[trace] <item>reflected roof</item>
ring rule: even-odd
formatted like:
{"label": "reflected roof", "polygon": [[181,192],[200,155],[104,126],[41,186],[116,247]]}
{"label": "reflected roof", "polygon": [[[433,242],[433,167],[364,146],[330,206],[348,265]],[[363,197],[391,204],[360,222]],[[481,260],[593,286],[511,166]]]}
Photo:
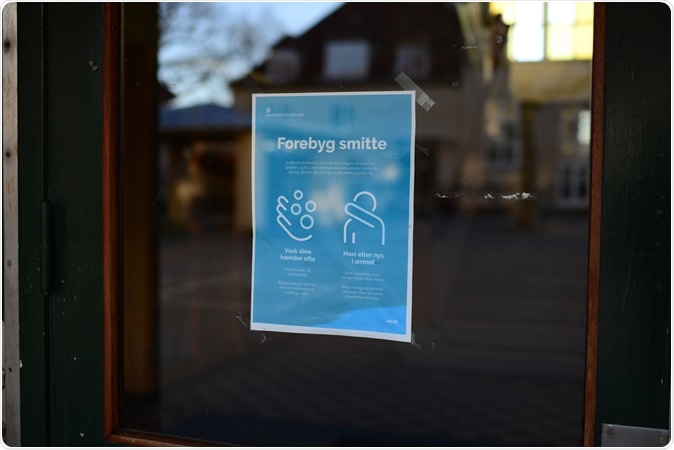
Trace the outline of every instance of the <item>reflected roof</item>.
{"label": "reflected roof", "polygon": [[251,125],[251,118],[249,114],[246,114],[235,108],[221,106],[213,104],[208,104],[176,109],[166,108],[159,109],[159,125],[161,131],[202,130],[226,130],[249,129]]}

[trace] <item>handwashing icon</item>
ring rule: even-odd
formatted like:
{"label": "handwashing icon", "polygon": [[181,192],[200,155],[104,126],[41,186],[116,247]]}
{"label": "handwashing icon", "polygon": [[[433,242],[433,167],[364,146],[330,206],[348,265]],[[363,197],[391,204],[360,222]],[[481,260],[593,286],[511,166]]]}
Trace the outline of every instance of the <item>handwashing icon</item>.
{"label": "handwashing icon", "polygon": [[[303,242],[312,238],[312,234],[306,234],[314,227],[314,220],[310,213],[314,213],[317,207],[315,202],[310,200],[305,203],[303,208],[299,201],[303,199],[304,194],[301,190],[297,190],[293,193],[293,197],[296,202],[291,205],[289,210],[288,208],[289,201],[284,195],[278,196],[276,210],[278,214],[277,218],[277,222],[291,238],[297,241]],[[301,236],[296,236],[293,232],[294,231]],[[307,212],[302,215],[303,210]],[[295,220],[299,215],[299,218],[296,222]],[[287,214],[288,210],[291,214]]]}

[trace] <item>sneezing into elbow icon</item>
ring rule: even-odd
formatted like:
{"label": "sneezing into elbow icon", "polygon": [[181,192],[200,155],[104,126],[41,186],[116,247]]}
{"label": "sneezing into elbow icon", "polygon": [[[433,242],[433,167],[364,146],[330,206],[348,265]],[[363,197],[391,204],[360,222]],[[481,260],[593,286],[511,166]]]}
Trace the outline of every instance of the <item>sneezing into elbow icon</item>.
{"label": "sneezing into elbow icon", "polygon": [[312,238],[310,231],[314,225],[314,220],[311,214],[316,211],[317,205],[313,200],[306,201],[303,206],[300,202],[304,197],[304,193],[300,190],[296,190],[293,194],[293,199],[296,201],[288,207],[290,202],[284,195],[278,196],[276,209],[277,213],[277,222],[288,235],[293,239],[301,242],[306,241]]}
{"label": "sneezing into elbow icon", "polygon": [[376,210],[377,204],[376,197],[371,193],[367,191],[362,191],[354,196],[353,201],[346,204],[344,210],[348,217],[344,225],[344,233],[343,238],[345,243],[355,244],[358,238],[367,235],[372,236],[375,232],[377,238],[381,237],[381,245],[385,245],[385,225],[382,219],[373,212]]}

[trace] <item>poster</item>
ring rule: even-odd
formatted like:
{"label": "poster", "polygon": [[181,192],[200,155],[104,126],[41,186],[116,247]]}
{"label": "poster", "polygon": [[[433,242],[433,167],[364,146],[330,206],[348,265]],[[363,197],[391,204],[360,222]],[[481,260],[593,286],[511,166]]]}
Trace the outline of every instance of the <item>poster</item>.
{"label": "poster", "polygon": [[253,250],[251,304],[251,329],[255,330],[377,338],[406,342],[411,342],[413,205],[414,168],[415,100],[413,91],[395,92],[278,94],[254,94],[253,99],[253,141],[252,178],[253,204]]}

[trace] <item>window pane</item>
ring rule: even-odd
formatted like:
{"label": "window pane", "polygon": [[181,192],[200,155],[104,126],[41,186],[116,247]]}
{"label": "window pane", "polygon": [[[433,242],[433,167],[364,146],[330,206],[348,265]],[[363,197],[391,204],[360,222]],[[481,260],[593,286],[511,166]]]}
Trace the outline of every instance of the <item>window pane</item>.
{"label": "window pane", "polygon": [[574,38],[575,48],[575,59],[584,59],[588,60],[592,58],[593,44],[593,29],[592,25],[580,25],[575,28]]}
{"label": "window pane", "polygon": [[515,15],[514,22],[516,25],[531,26],[544,25],[544,12],[545,4],[542,2],[515,2]]}
{"label": "window pane", "polygon": [[[291,446],[576,446],[583,434],[589,159],[579,150],[587,125],[577,113],[588,108],[591,62],[536,63],[544,58],[543,4],[522,2],[504,5],[504,18],[511,26],[506,45],[523,64],[494,64],[502,47],[503,28],[481,3],[144,3],[123,3],[120,169],[122,336],[121,429],[206,441],[214,445]],[[359,193],[344,194],[349,178],[359,176],[373,199],[361,221],[386,212],[384,198],[392,193],[381,182],[402,176],[399,165],[380,166],[380,150],[362,152],[343,163],[366,161],[371,173],[320,173],[290,164],[290,155],[264,148],[280,158],[260,172],[261,138],[253,133],[253,94],[332,95],[336,103],[321,112],[319,126],[299,117],[291,132],[314,142],[353,129],[354,123],[395,136],[399,128],[374,117],[387,107],[374,110],[349,100],[354,93],[397,94],[415,87],[413,157],[404,168],[413,202],[411,261],[411,342],[334,335],[251,330],[251,302],[258,286],[277,290],[264,298],[290,316],[302,302],[316,305],[317,324],[342,307],[339,295],[383,282],[386,288],[400,280],[375,280],[366,267],[352,270],[350,284],[326,295],[313,294],[316,266],[327,277],[346,276],[342,230],[347,228],[346,208]],[[298,176],[311,183],[313,220],[338,223],[338,233],[315,244],[340,251],[312,264],[268,250],[269,264],[283,276],[253,277],[254,205],[265,185],[273,191]],[[283,105],[256,109],[255,120],[308,113]],[[382,302],[374,293],[349,312],[382,310]],[[262,211],[287,243],[279,217],[283,209],[268,208]],[[322,152],[298,139],[327,165],[340,151]],[[289,219],[305,217],[295,203],[287,207]],[[296,299],[283,290],[292,276],[295,284]],[[404,70],[414,85],[395,78]],[[395,211],[402,203],[396,197],[387,206]],[[489,64],[495,68],[491,80],[484,76]],[[405,259],[386,252],[396,262]]]}
{"label": "window pane", "polygon": [[511,38],[511,43],[508,50],[508,53],[511,60],[525,62],[542,60],[544,57],[544,3],[532,2],[514,2],[514,17],[512,21],[507,23],[512,23]]}
{"label": "window pane", "polygon": [[573,2],[563,2],[559,1],[557,2],[552,2],[546,3],[547,7],[547,13],[546,15],[548,23],[554,25],[573,25],[576,20],[576,4]]}
{"label": "window pane", "polygon": [[351,41],[349,42],[331,42],[326,45],[325,52],[325,78],[333,80],[337,79],[348,80],[361,79],[367,76],[369,68],[369,61],[370,55],[368,43],[363,41]]}
{"label": "window pane", "polygon": [[294,81],[299,74],[300,66],[300,56],[298,52],[287,49],[279,49],[270,56],[268,67],[266,69],[266,74],[269,79],[276,82],[286,81],[287,82]]}
{"label": "window pane", "polygon": [[578,117],[577,138],[579,144],[583,146],[589,146],[590,142],[591,122],[591,116],[589,110],[583,110],[578,113]]}
{"label": "window pane", "polygon": [[401,72],[405,72],[409,76],[415,79],[424,79],[430,71],[431,65],[431,56],[427,47],[422,44],[401,44],[396,51],[396,60],[394,73],[397,74]]}
{"label": "window pane", "polygon": [[592,23],[594,14],[594,2],[580,2],[576,4],[576,10],[577,20],[579,23],[590,24]]}
{"label": "window pane", "polygon": [[512,31],[512,42],[511,46],[512,52],[512,60],[525,62],[530,61],[539,61],[543,59],[544,55],[544,28],[541,26],[523,26],[515,25]]}
{"label": "window pane", "polygon": [[564,60],[573,59],[574,55],[574,30],[572,27],[562,26],[550,26],[547,30],[547,47],[546,45],[547,58],[551,60]]}
{"label": "window pane", "polygon": [[[545,58],[555,60],[578,59],[591,59],[592,45],[593,2],[551,2],[547,3],[527,2],[498,2],[490,4],[489,10],[493,15],[502,14],[505,23],[512,26],[507,52],[508,58],[513,61],[535,61]],[[542,24],[543,13],[545,17],[545,33],[547,41],[542,44],[543,48],[539,53],[538,46],[539,32],[533,32],[525,31],[523,27],[527,27],[532,24]],[[560,31],[567,27],[573,27],[572,37],[569,37],[568,31]],[[543,56],[539,56],[542,51]]]}

